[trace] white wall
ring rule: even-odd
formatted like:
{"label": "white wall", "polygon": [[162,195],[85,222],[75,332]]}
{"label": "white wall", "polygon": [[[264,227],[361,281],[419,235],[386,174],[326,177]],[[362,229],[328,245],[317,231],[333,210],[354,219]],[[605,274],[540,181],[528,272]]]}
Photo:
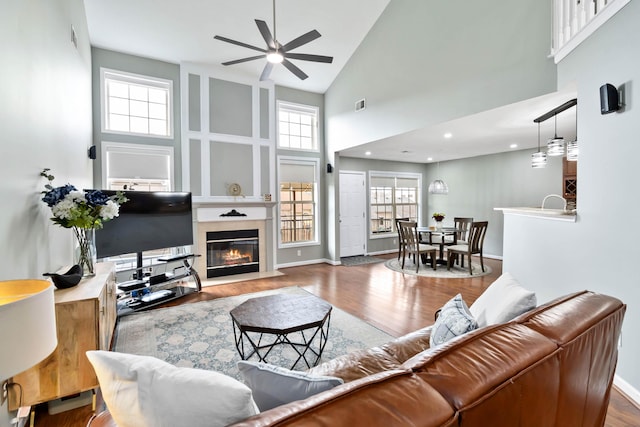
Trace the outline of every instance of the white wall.
{"label": "white wall", "polygon": [[[91,185],[92,164],[86,152],[91,143],[91,68],[90,49],[83,0],[0,0],[0,157],[2,164],[0,171],[0,242],[0,280],[28,278],[41,278],[43,273],[72,263],[72,232],[55,226],[49,220],[50,212],[40,200],[44,182],[39,176],[40,171],[48,166],[57,178],[53,183],[61,185],[69,181],[80,188]],[[6,403],[0,410],[0,426],[9,425]],[[78,50],[70,43],[72,24],[77,34]]]}
{"label": "white wall", "polygon": [[[640,110],[637,103],[640,95],[640,58],[638,51],[640,36],[637,26],[640,21],[640,2],[632,1],[558,65],[558,86],[562,87],[569,82],[576,82],[578,91],[578,140],[581,148],[578,166],[578,221],[574,223],[563,223],[509,216],[505,217],[504,271],[509,271],[524,284],[536,290],[542,302],[566,293],[587,289],[617,297],[628,305],[624,323],[617,374],[636,390],[640,390],[640,368],[638,364],[640,349],[640,274],[638,268],[640,229],[636,223],[640,206],[638,185],[639,181],[637,164],[640,157]],[[626,107],[622,112],[600,115],[599,87],[606,83],[624,87]]]}

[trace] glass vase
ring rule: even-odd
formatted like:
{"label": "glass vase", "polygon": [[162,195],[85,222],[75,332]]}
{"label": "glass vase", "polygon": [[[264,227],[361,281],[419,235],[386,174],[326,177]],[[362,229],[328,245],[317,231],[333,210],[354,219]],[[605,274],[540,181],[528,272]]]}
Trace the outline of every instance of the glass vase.
{"label": "glass vase", "polygon": [[97,261],[95,238],[95,229],[91,228],[87,229],[74,227],[74,231],[77,241],[78,246],[76,249],[75,263],[81,267],[83,272],[83,277],[94,276],[95,274],[95,268]]}

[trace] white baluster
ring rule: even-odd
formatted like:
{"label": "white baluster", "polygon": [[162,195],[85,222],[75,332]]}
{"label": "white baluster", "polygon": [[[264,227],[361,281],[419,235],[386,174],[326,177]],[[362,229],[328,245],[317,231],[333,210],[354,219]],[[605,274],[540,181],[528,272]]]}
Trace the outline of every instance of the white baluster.
{"label": "white baluster", "polygon": [[563,23],[564,43],[568,42],[571,38],[572,34],[571,29],[571,5],[574,0],[564,0],[563,9]]}

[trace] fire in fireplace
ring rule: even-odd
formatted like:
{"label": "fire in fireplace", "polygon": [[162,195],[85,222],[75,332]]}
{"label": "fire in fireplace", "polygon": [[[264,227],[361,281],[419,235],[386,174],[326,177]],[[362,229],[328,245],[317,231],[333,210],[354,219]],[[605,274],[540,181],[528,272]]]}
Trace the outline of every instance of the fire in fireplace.
{"label": "fire in fireplace", "polygon": [[219,277],[244,273],[259,272],[259,237],[257,228],[252,230],[241,230],[206,232],[207,244],[207,278]]}

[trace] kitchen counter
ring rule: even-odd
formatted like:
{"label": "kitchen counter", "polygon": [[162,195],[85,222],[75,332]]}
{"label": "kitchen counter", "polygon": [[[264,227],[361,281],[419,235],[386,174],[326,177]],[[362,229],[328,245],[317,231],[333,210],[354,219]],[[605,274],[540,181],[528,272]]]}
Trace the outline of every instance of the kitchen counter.
{"label": "kitchen counter", "polygon": [[552,209],[546,209],[530,207],[511,207],[509,208],[494,208],[494,210],[501,211],[506,215],[515,215],[539,218],[541,219],[561,221],[572,222],[576,222],[577,216],[577,212],[574,210]]}

